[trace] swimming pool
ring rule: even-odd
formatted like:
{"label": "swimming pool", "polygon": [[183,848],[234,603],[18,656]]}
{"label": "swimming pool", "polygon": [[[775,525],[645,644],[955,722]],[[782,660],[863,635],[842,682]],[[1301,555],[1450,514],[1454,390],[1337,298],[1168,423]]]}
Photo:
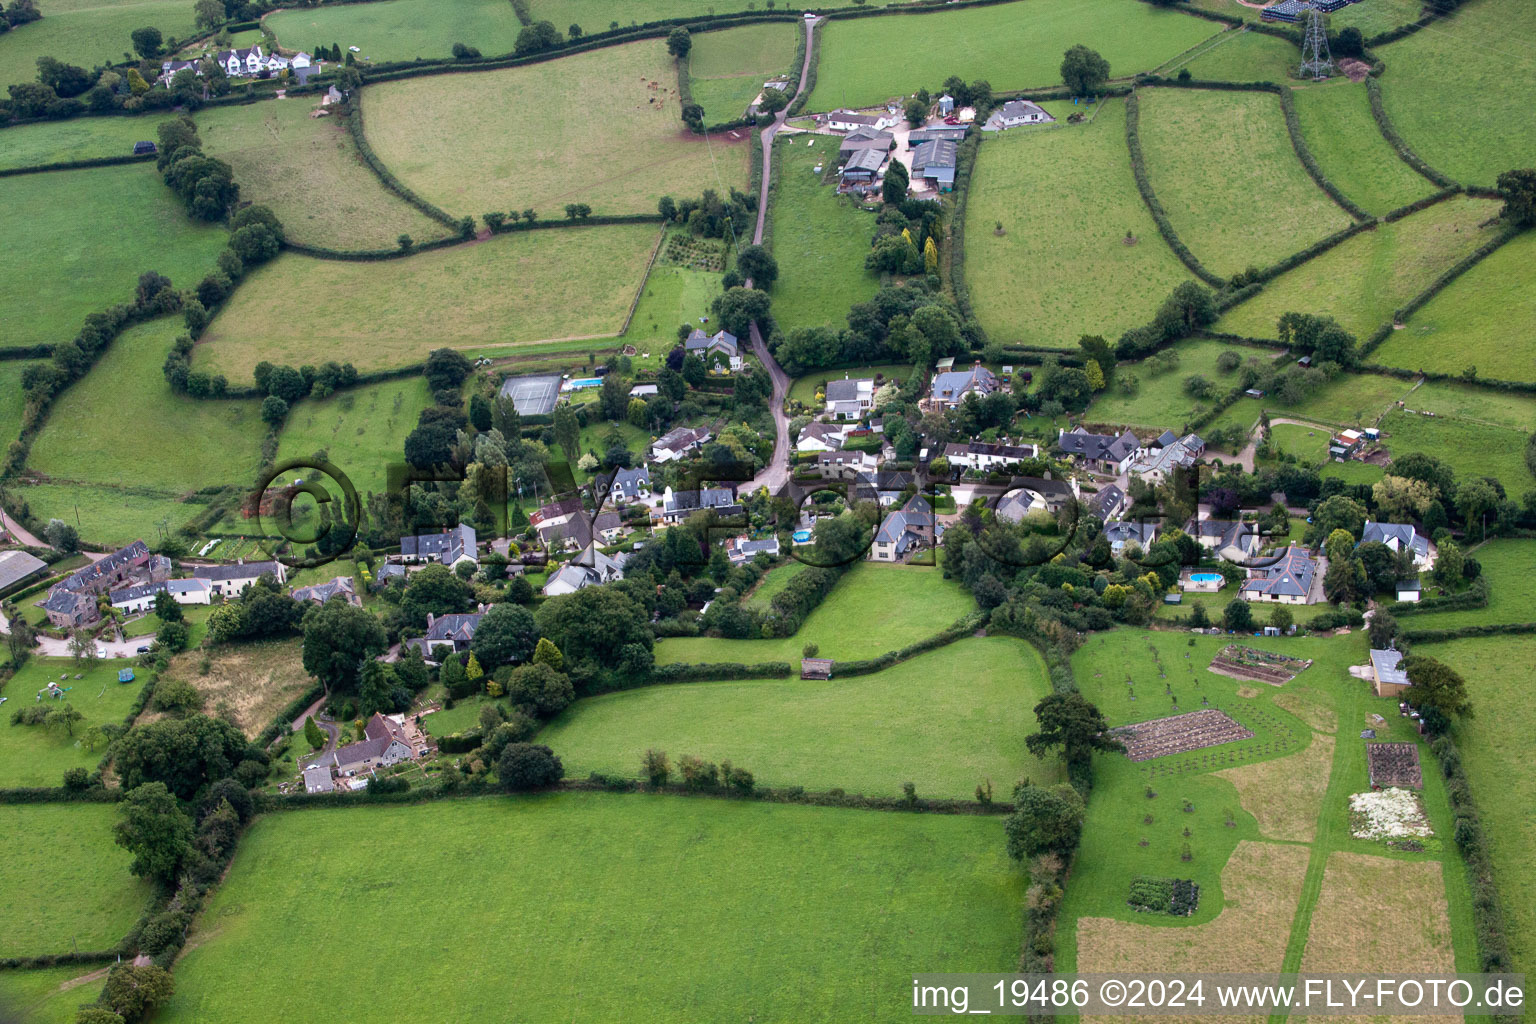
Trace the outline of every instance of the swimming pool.
{"label": "swimming pool", "polygon": [[599,387],[602,383],[602,378],[590,378],[574,379],[568,382],[562,387],[566,390],[576,390]]}
{"label": "swimming pool", "polygon": [[1219,573],[1202,572],[1190,574],[1190,582],[1201,583],[1213,583],[1222,581],[1223,577]]}
{"label": "swimming pool", "polygon": [[792,535],[794,542],[799,543],[807,543],[811,541],[812,537],[812,533],[809,529],[796,530]]}

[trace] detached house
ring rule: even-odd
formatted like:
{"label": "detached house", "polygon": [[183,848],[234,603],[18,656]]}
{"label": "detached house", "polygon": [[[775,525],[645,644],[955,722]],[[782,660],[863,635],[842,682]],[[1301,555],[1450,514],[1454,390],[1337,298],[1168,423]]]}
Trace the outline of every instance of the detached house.
{"label": "detached house", "polygon": [[826,384],[824,413],[835,420],[859,420],[872,409],[876,382],[871,378],[831,380]]}
{"label": "detached house", "polygon": [[1160,484],[1173,473],[1193,466],[1204,452],[1205,443],[1198,435],[1190,434],[1182,438],[1175,438],[1171,431],[1166,431],[1160,437],[1147,446],[1139,449],[1128,472],[1154,484]]}
{"label": "detached house", "polygon": [[921,495],[913,495],[901,509],[890,513],[883,520],[876,534],[868,556],[871,561],[899,562],[925,547],[933,547],[936,542],[936,525],[931,506]]}
{"label": "detached house", "polygon": [[418,750],[419,734],[414,735],[400,715],[391,716],[375,713],[364,728],[364,739],[338,748],[310,763],[305,770],[306,792],[326,791],[326,786],[320,780],[318,771],[311,779],[311,771],[316,768],[329,769],[341,776],[350,776],[407,761],[426,751],[424,744]]}
{"label": "detached house", "polygon": [[820,453],[840,450],[844,442],[846,427],[812,422],[802,429],[796,443],[796,453]]}
{"label": "detached house", "polygon": [[1216,520],[1196,520],[1187,525],[1184,532],[1194,539],[1201,547],[1210,551],[1218,558],[1239,563],[1252,559],[1262,547],[1262,538],[1255,525],[1238,521]]}
{"label": "detached house", "polygon": [[889,110],[873,113],[862,113],[846,110],[838,110],[826,115],[826,126],[833,131],[852,132],[864,129],[879,131],[895,127],[903,119],[899,115]]}
{"label": "detached house", "polygon": [[997,124],[1003,129],[1029,124],[1047,123],[1054,119],[1042,107],[1028,100],[1016,99],[1007,102],[999,109],[995,117]]}
{"label": "detached house", "polygon": [[719,517],[742,516],[743,511],[731,490],[726,488],[707,488],[674,492],[669,487],[664,490],[662,505],[659,515],[660,522],[671,524],[682,522],[695,512],[707,509],[714,510]]}
{"label": "detached house", "polygon": [[352,577],[339,576],[322,583],[296,588],[292,592],[292,597],[299,602],[307,601],[322,605],[333,598],[338,597],[355,606],[361,607],[362,601],[356,592]]}
{"label": "detached house", "polygon": [[463,523],[451,529],[435,534],[401,537],[401,558],[407,561],[438,562],[453,568],[461,561],[477,562],[477,537],[473,527]]}
{"label": "detached house", "polygon": [[875,454],[869,452],[854,450],[842,450],[817,454],[816,465],[818,475],[825,480],[854,480],[859,478],[872,476],[878,468],[879,460]]}
{"label": "detached house", "polygon": [[641,466],[633,468],[616,470],[610,487],[609,498],[616,504],[624,504],[637,501],[651,493],[651,478],[647,467]]}
{"label": "detached house", "polygon": [[705,428],[676,427],[660,438],[650,446],[651,461],[662,463],[679,459],[711,440],[712,434]]}
{"label": "detached house", "polygon": [[1120,555],[1128,545],[1134,544],[1145,551],[1154,541],[1158,531],[1156,522],[1150,521],[1146,522],[1122,521],[1117,520],[1105,524],[1103,535],[1108,543],[1113,554]]}
{"label": "detached house", "polygon": [[438,647],[450,647],[454,653],[462,652],[470,646],[479,623],[489,606],[479,605],[476,612],[448,614],[437,616],[427,613],[427,627],[425,636],[404,641],[404,646],[416,647],[425,660],[434,663],[433,650]]}
{"label": "detached house", "polygon": [[1014,445],[971,441],[967,443],[950,443],[945,446],[943,454],[951,466],[981,472],[987,472],[1037,458],[1040,452],[1037,445]]}
{"label": "detached house", "polygon": [[582,552],[550,576],[542,591],[545,597],[565,595],[590,586],[611,582],[621,578],[625,556],[610,557],[590,543]]}
{"label": "detached house", "polygon": [[723,330],[709,336],[699,329],[695,328],[685,341],[685,349],[688,355],[695,355],[701,358],[708,364],[714,361],[717,357],[728,366],[731,371],[739,371],[743,365],[737,337]]}
{"label": "detached house", "polygon": [[264,575],[271,575],[280,585],[286,581],[286,566],[276,561],[263,561],[246,563],[241,561],[230,565],[198,566],[193,569],[194,578],[206,580],[210,583],[214,594],[227,598],[239,596],[245,589],[254,584]]}
{"label": "detached house", "polygon": [[1089,469],[1106,475],[1119,475],[1127,471],[1140,445],[1136,435],[1128,430],[1117,436],[1090,433],[1080,426],[1059,434],[1058,445],[1065,454],[1076,459]]}
{"label": "detached house", "polygon": [[1021,522],[1029,512],[1042,511],[1054,514],[1067,506],[1076,497],[1072,487],[1063,481],[1027,477],[1017,481],[1015,486],[1005,494],[996,506],[995,515],[1003,520],[1014,523]]}
{"label": "detached house", "polygon": [[974,394],[983,397],[1001,389],[1002,385],[998,378],[978,362],[966,370],[946,370],[935,375],[931,387],[930,405],[951,410],[958,408],[967,395]]}
{"label": "detached house", "polygon": [[1379,542],[1395,553],[1407,551],[1412,553],[1415,567],[1421,570],[1429,569],[1433,563],[1429,540],[1408,524],[1396,524],[1365,521],[1360,543]]}
{"label": "detached house", "polygon": [[1316,570],[1316,563],[1301,547],[1288,547],[1275,563],[1264,568],[1249,570],[1249,575],[1240,588],[1240,595],[1247,600],[1289,604],[1309,604],[1311,589]]}
{"label": "detached house", "polygon": [[750,540],[745,534],[728,539],[725,543],[725,551],[732,565],[739,565],[752,560],[757,554],[762,553],[776,559],[780,552],[780,544],[776,535],[760,540]]}

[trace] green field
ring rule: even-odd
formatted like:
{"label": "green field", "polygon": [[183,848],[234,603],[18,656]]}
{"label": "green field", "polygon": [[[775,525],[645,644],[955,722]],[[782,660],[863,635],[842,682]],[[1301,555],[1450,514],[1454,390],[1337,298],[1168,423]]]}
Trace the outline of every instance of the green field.
{"label": "green field", "polygon": [[[658,236],[654,225],[638,224],[520,232],[386,262],[336,262],[285,254],[254,272],[235,293],[199,343],[195,365],[244,386],[260,360],[299,365],[324,358],[353,362],[362,373],[416,363],[437,347],[507,346],[548,339],[612,336],[618,332]],[[301,316],[312,329],[273,333],[266,320],[277,309]]]}
{"label": "green field", "polygon": [[[1518,539],[1494,539],[1471,549],[1470,554],[1479,562],[1490,585],[1489,605],[1480,609],[1430,611],[1403,617],[1402,621],[1408,629],[1450,629],[1473,625],[1531,622],[1536,618],[1536,581],[1529,570],[1536,552],[1536,542]],[[1432,590],[1427,587],[1425,597],[1432,596]]]}
{"label": "green field", "polygon": [[101,990],[102,978],[93,967],[87,965],[30,970],[12,970],[0,972],[0,1018],[20,1024],[74,1024],[78,1006],[94,1003]]}
{"label": "green field", "polygon": [[[1201,375],[1216,384],[1218,397],[1231,389],[1239,380],[1237,369],[1223,374],[1214,364],[1218,356],[1227,351],[1236,352],[1244,361],[1257,360],[1260,367],[1269,364],[1270,354],[1260,349],[1223,343],[1215,340],[1190,339],[1171,346],[1181,360],[1177,369],[1158,375],[1151,374],[1145,361],[1120,364],[1117,368],[1117,382],[1098,394],[1085,415],[1088,422],[1176,430],[1210,408],[1214,401],[1197,399],[1185,393],[1182,383],[1191,375]],[[1127,395],[1118,382],[1122,374],[1135,376],[1140,383],[1134,393]]]}
{"label": "green field", "polygon": [[[1523,99],[1536,89],[1536,9],[1529,4],[1476,0],[1453,16],[1377,51],[1391,69],[1381,79],[1386,109],[1399,133],[1427,164],[1461,182],[1491,187],[1502,171],[1529,166],[1536,147],[1536,121],[1525,115]],[[1476,60],[1468,60],[1469,49],[1476,53]]]}
{"label": "green field", "polygon": [[[140,273],[155,269],[181,288],[192,288],[209,269],[228,238],[219,226],[190,221],[179,199],[165,186],[152,165],[127,165],[0,178],[0,208],[30,213],[14,220],[6,250],[0,254],[0,308],[5,309],[6,345],[57,344],[74,337],[86,315],[132,299]],[[0,37],[0,45],[12,35],[20,35],[42,21]],[[153,240],[154,245],[131,245],[135,239]]]}
{"label": "green field", "polygon": [[1405,329],[1394,332],[1371,357],[1378,364],[1456,374],[1473,364],[1482,378],[1536,381],[1536,347],[1526,326],[1536,321],[1536,234],[1528,231],[1507,244],[1445,288],[1410,318]]}
{"label": "green field", "polygon": [[[33,657],[4,686],[3,695],[9,698],[0,721],[0,788],[47,786],[58,787],[66,770],[79,767],[93,771],[107,750],[104,741],[92,750],[81,740],[92,726],[121,725],[142,688],[142,680],[127,684],[117,683],[118,664],[97,663],[85,669],[77,668],[71,659]],[[63,700],[85,717],[74,724],[73,735],[51,733],[43,726],[13,725],[11,713],[37,701],[37,694],[50,680],[69,690]],[[41,594],[25,600],[28,605],[47,596]]]}
{"label": "green field", "polygon": [[358,59],[376,62],[447,58],[454,44],[461,42],[480,50],[486,56],[510,53],[521,26],[510,4],[500,0],[390,0],[375,3],[273,12],[263,22],[285,49],[312,52],[319,46],[338,42],[344,47],[359,46]]}
{"label": "green field", "polygon": [[22,374],[31,361],[24,360],[0,361],[0,432],[7,443],[17,438],[21,429],[21,424],[25,403],[21,380]]}
{"label": "green field", "polygon": [[[868,300],[878,288],[878,277],[863,267],[875,229],[873,214],[862,211],[851,198],[837,195],[834,184],[823,184],[823,176],[837,166],[839,140],[833,137],[792,135],[775,142],[771,248],[781,271],[772,291],[776,321],[785,329],[825,325],[842,328],[851,305]],[[822,175],[814,172],[816,166],[822,166]]]}
{"label": "green field", "polygon": [[[209,486],[251,483],[258,461],[260,439],[265,430],[254,400],[198,400],[173,393],[160,369],[175,336],[184,330],[179,317],[140,324],[121,334],[85,378],[75,384],[55,401],[47,422],[32,447],[27,466],[58,481],[72,481],[161,490],[172,496]],[[125,415],[125,410],[153,410],[153,415]]]}
{"label": "green field", "polygon": [[292,408],[281,432],[278,460],[311,456],[323,449],[332,463],[349,475],[360,496],[385,493],[387,465],[402,461],[404,437],[416,426],[420,412],[432,403],[425,377],[412,377],[387,381],[320,399],[306,399]]}
{"label": "green field", "polygon": [[1417,645],[1414,652],[1439,659],[1459,671],[1465,678],[1477,716],[1458,721],[1454,733],[1489,838],[1515,963],[1514,970],[1530,973],[1536,965],[1536,903],[1524,897],[1536,883],[1536,824],[1529,811],[1536,798],[1536,775],[1528,758],[1521,756],[1533,726],[1532,709],[1524,684],[1536,654],[1536,640],[1528,636],[1503,636]]}
{"label": "green field", "polygon": [[1139,135],[1152,185],[1181,239],[1212,272],[1229,277],[1250,265],[1269,265],[1349,225],[1350,220],[1309,177],[1291,146],[1277,97],[1269,94],[1167,89],[1141,89]]}
{"label": "green field", "polygon": [[688,73],[693,100],[704,108],[706,124],[732,121],[742,117],[761,90],[763,82],[776,75],[792,73],[797,42],[803,31],[799,24],[769,23],[751,25],[695,35],[689,55]]}
{"label": "green field", "polygon": [[1455,470],[1459,477],[1491,476],[1501,481],[1510,495],[1516,497],[1536,487],[1536,482],[1524,461],[1524,451],[1531,429],[1518,430],[1479,422],[1441,417],[1426,417],[1393,410],[1380,422],[1384,441],[1394,454],[1418,451],[1436,455]]}
{"label": "green field", "polygon": [[937,566],[904,566],[859,562],[852,567],[792,637],[768,640],[736,640],[701,637],[671,638],[656,642],[655,663],[756,663],[784,661],[797,665],[807,642],[819,644],[819,657],[849,660],[871,658],[903,647],[936,633],[975,609],[974,601],[956,582],[944,580]]}
{"label": "green field", "polygon": [[986,78],[996,92],[1059,85],[1061,54],[1070,46],[1082,42],[1109,60],[1112,76],[1123,77],[1154,68],[1220,30],[1222,26],[1148,6],[1129,7],[1117,0],[1087,0],[1072,4],[1019,3],[926,14],[833,21],[819,29],[818,78],[805,109],[817,112],[872,105],[925,88],[934,90],[951,74],[969,81]]}
{"label": "green field", "polygon": [[364,90],[367,137],[379,158],[406,184],[455,216],[532,208],[544,219],[560,219],[566,203],[585,202],[598,214],[654,213],[660,195],[695,196],[710,188],[725,196],[731,187],[745,188],[750,148],[745,133],[706,140],[689,134],[681,123],[676,71],[661,39],[599,49],[533,65],[467,75],[439,75],[378,84]]}
{"label": "green field", "polygon": [[[307,97],[220,108],[200,113],[197,118],[206,153],[231,163],[244,199],[270,206],[282,222],[289,241],[337,249],[396,249],[399,234],[408,234],[419,243],[444,238],[449,230],[390,192],[360,158],[345,121],[336,117],[312,118],[315,103]],[[389,3],[343,5],[338,11],[368,11]]]}
{"label": "green field", "polygon": [[[903,1020],[911,1018],[908,972],[914,962],[938,970],[1006,970],[1017,962],[1023,880],[1005,856],[1000,823],[989,817],[922,816],[645,795],[570,794],[274,815],[259,820],[243,839],[230,875],[202,916],[199,934],[178,964],[176,995],[157,1020],[206,1024],[304,1016],[322,991],[329,1020],[385,1023],[411,1002],[458,1022],[503,1021],[512,1005],[518,1019],[571,1021],[820,1020]],[[341,934],[371,934],[369,955],[341,979],[310,944],[293,940],[314,927],[313,870],[330,881],[325,920]],[[508,970],[508,950],[539,950]],[[409,929],[397,928],[402,906],[414,906]],[[648,950],[649,969],[634,970],[639,950]],[[469,934],[497,937],[495,941],[464,942]],[[512,864],[519,884],[505,884]]]}
{"label": "green field", "polygon": [[[1225,35],[1219,43],[1195,56],[1186,64],[1193,78],[1203,80],[1284,82],[1301,61],[1297,47],[1285,40],[1252,31],[1234,35]],[[1176,73],[1171,67],[1163,73]]]}
{"label": "green field", "polygon": [[[1366,37],[1415,21],[1419,18],[1422,6],[1419,0],[1371,0],[1350,5],[1328,16],[1328,25],[1331,32],[1336,32],[1347,26],[1359,27]],[[1259,20],[1261,8],[1256,5],[1245,5],[1233,0],[1193,0],[1192,7],[1255,21]]]}
{"label": "green field", "polygon": [[[658,263],[647,276],[629,328],[623,335],[623,342],[637,346],[636,362],[658,365],[677,343],[677,330],[680,325],[696,323],[698,318],[708,314],[710,302],[723,291],[721,274]],[[650,352],[650,360],[642,358]]]}
{"label": "green field", "polygon": [[0,957],[41,955],[113,948],[133,926],[149,894],[149,886],[128,873],[132,855],[114,844],[110,830],[118,811],[110,804],[86,804],[23,804],[0,806],[0,914],[8,926],[0,932]]}
{"label": "green field", "polygon": [[[5,129],[5,148],[0,154],[0,169],[81,160],[131,155],[135,142],[157,140],[157,125],[168,118],[164,113],[137,117],[83,117],[65,121],[24,124]],[[4,47],[8,34],[0,37],[0,48]]]}
{"label": "green field", "polygon": [[1293,94],[1307,146],[1327,177],[1349,198],[1368,212],[1378,216],[1422,198],[1437,187],[1402,161],[1380,132],[1372,116],[1365,87],[1341,79],[1325,86],[1298,88]]}
{"label": "green field", "polygon": [[1431,411],[1437,415],[1472,420],[1528,431],[1536,429],[1536,397],[1518,392],[1494,390],[1448,382],[1429,381],[1416,388],[1406,402],[1407,408]]}
{"label": "green field", "polygon": [[1215,329],[1252,337],[1277,338],[1277,322],[1282,314],[1293,311],[1333,316],[1363,343],[1376,329],[1393,320],[1394,311],[1407,303],[1450,267],[1493,236],[1497,228],[1478,226],[1498,212],[1496,203],[1459,196],[1392,223],[1379,223],[1375,230],[1364,231],[1265,285],[1259,294],[1228,311]]}
{"label": "green field", "polygon": [[[1126,156],[1123,101],[1112,100],[1101,109],[1091,125],[1062,127],[1047,131],[1008,131],[986,141],[980,149],[966,210],[965,276],[977,317],[992,339],[1005,343],[1070,349],[1084,333],[1116,338],[1128,328],[1147,322],[1171,290],[1191,276],[1162,240],[1137,191]],[[1081,173],[1086,166],[1099,168],[1090,187],[1086,187]],[[1124,242],[1128,231],[1140,240],[1132,246]]]}
{"label": "green field", "polygon": [[[754,10],[754,0],[529,0],[533,18],[551,20],[564,32],[570,23],[577,23],[588,33],[607,31],[613,23],[620,27],[649,23],[657,20],[686,17],[705,18],[715,14]],[[817,8],[822,9],[851,6],[857,0],[830,0]]]}
{"label": "green field", "polygon": [[808,568],[803,562],[789,560],[774,567],[763,577],[747,599],[749,605],[766,608],[771,604],[772,598],[784,589],[792,579]]}
{"label": "green field", "polygon": [[114,487],[72,484],[21,484],[11,490],[15,496],[27,502],[33,513],[42,521],[57,517],[76,526],[82,538],[102,544],[123,545],[140,538],[150,541],[158,537],[160,523],[173,532],[207,509],[205,504],[181,501],[182,492],[168,490],[130,491]]}
{"label": "green field", "polygon": [[1024,776],[1046,781],[1058,770],[1054,760],[1044,765],[1027,753],[1022,739],[1034,726],[1029,709],[1050,690],[1043,663],[1031,646],[1008,637],[963,640],[877,673],[823,682],[777,679],[656,686],[580,700],[538,736],[564,759],[568,773],[580,778],[593,771],[639,778],[646,748],[665,749],[674,759],[686,753],[747,768],[761,785],[778,788],[795,784],[819,792],[836,787],[873,796],[900,796],[902,782],[912,781],[920,795],[967,800],[986,778],[1002,793]]}
{"label": "green field", "polygon": [[0,86],[36,80],[36,58],[48,56],[89,69],[98,65],[123,62],[125,52],[132,52],[131,32],[143,26],[157,26],[167,39],[187,36],[195,30],[192,5],[181,0],[37,0],[42,19],[0,35]]}

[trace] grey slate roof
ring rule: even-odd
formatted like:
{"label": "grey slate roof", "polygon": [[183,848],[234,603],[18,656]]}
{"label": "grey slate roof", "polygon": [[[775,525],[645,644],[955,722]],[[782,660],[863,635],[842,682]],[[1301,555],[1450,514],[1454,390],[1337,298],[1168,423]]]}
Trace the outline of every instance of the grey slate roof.
{"label": "grey slate roof", "polygon": [[275,561],[254,561],[250,562],[222,565],[194,567],[193,572],[195,578],[213,581],[225,581],[258,577],[269,573],[275,577],[279,572],[279,564]]}
{"label": "grey slate roof", "polygon": [[8,587],[38,572],[47,568],[47,563],[25,551],[9,550],[0,553],[0,589]]}
{"label": "grey slate roof", "polygon": [[462,523],[452,529],[441,533],[402,537],[401,541],[402,555],[420,557],[435,556],[444,561],[455,561],[467,553],[472,558],[476,557],[477,536],[473,526]]}
{"label": "grey slate roof", "polygon": [[63,580],[58,586],[73,591],[91,586],[102,577],[114,573],[127,565],[148,557],[149,551],[144,541],[138,540],[108,556],[82,568]]}
{"label": "grey slate roof", "polygon": [[1265,568],[1255,571],[1242,585],[1241,592],[1267,595],[1304,597],[1309,593],[1316,570],[1316,562],[1300,547],[1288,547],[1277,562]]}
{"label": "grey slate roof", "polygon": [[140,585],[110,592],[110,599],[113,604],[128,602],[165,592],[175,595],[210,591],[209,581],[204,578],[168,580]]}
{"label": "grey slate roof", "polygon": [[1427,556],[1429,551],[1429,541],[1410,524],[1397,524],[1365,521],[1360,543],[1379,542],[1398,550],[1411,550],[1418,556]]}
{"label": "grey slate roof", "polygon": [[615,472],[611,486],[611,493],[623,496],[627,499],[632,499],[638,494],[641,488],[649,490],[651,485],[651,478],[647,467],[643,465],[634,468],[620,469]]}
{"label": "grey slate roof", "polygon": [[914,495],[901,509],[888,514],[882,522],[873,542],[879,544],[895,544],[899,555],[923,539],[918,530],[933,530],[934,518],[931,507],[921,495]]}
{"label": "grey slate roof", "polygon": [[1119,462],[1133,453],[1139,444],[1135,435],[1128,430],[1117,436],[1093,434],[1079,427],[1060,435],[1058,443],[1063,452],[1094,461]]}
{"label": "grey slate roof", "polygon": [[1369,653],[1372,665],[1382,682],[1400,685],[1412,685],[1406,673],[1400,666],[1403,655],[1394,649],[1383,650],[1371,649]]}
{"label": "grey slate roof", "polygon": [[933,397],[944,402],[958,404],[966,393],[974,391],[983,396],[996,390],[999,386],[997,379],[989,370],[982,366],[976,365],[961,371],[952,370],[940,373],[935,377],[932,387]]}

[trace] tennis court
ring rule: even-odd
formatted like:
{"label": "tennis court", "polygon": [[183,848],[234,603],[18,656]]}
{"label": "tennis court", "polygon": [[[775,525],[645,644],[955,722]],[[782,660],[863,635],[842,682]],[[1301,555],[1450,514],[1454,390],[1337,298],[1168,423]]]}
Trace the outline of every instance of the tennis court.
{"label": "tennis court", "polygon": [[561,375],[537,375],[505,379],[499,393],[504,397],[510,397],[518,414],[527,416],[548,415],[557,403],[562,379]]}

